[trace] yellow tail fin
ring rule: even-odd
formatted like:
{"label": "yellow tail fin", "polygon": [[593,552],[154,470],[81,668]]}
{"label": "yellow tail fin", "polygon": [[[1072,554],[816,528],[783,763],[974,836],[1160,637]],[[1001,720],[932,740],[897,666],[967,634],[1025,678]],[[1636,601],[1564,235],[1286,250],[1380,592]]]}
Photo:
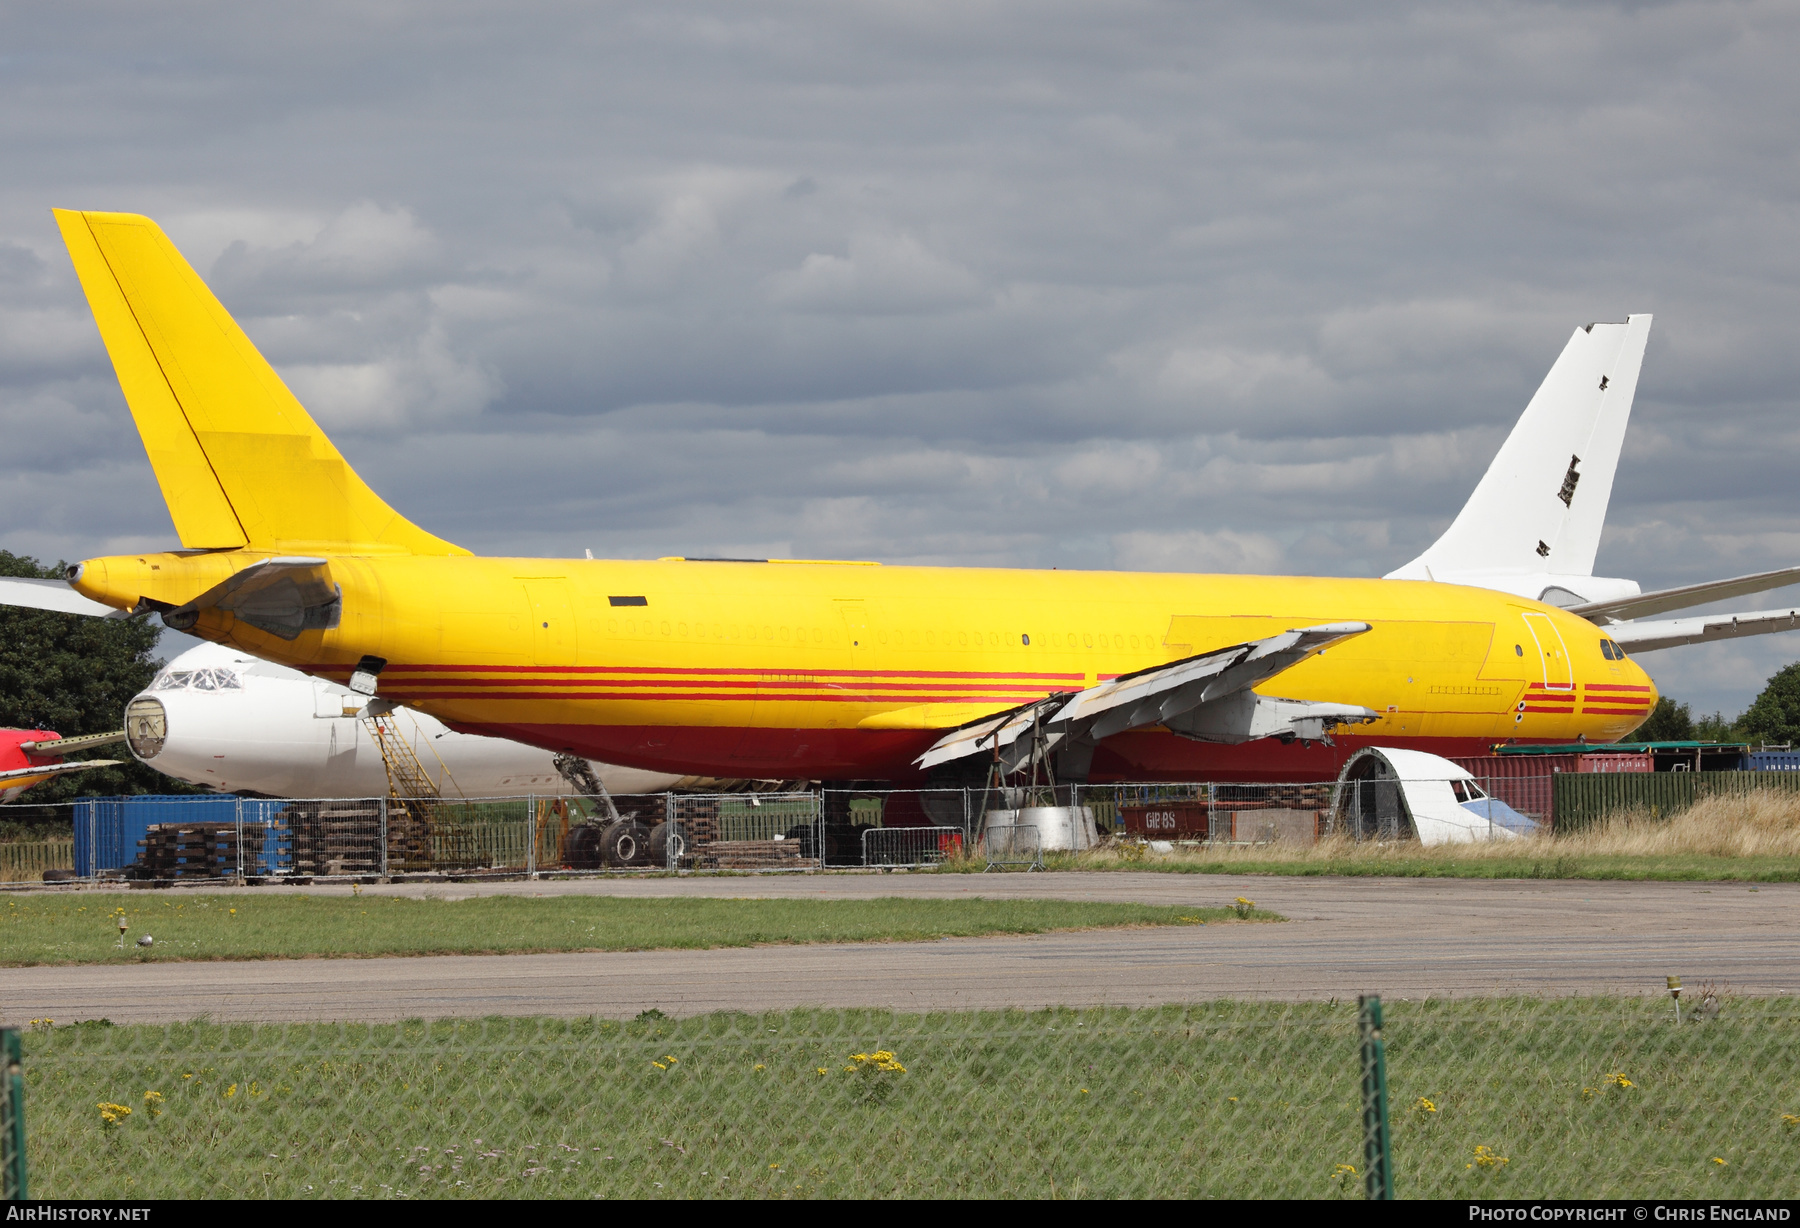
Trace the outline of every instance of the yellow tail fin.
{"label": "yellow tail fin", "polygon": [[389,507],[361,480],[159,227],[143,216],[57,210],[55,215],[184,547],[265,549],[285,553],[401,553],[436,555],[469,553],[420,529]]}

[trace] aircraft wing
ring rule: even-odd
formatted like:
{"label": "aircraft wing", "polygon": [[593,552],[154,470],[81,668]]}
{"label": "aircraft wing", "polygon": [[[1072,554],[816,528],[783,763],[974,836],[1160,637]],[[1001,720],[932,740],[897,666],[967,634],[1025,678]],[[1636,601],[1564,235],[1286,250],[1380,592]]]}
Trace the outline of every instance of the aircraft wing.
{"label": "aircraft wing", "polygon": [[124,742],[128,734],[123,730],[106,733],[19,743],[18,748],[27,754],[44,755],[63,755],[78,751],[95,749]]}
{"label": "aircraft wing", "polygon": [[96,768],[116,766],[123,762],[114,760],[83,760],[56,764],[34,766],[0,771],[0,788],[8,789],[28,787],[57,776]]}
{"label": "aircraft wing", "polygon": [[330,579],[327,559],[306,557],[271,558],[241,570],[199,596],[162,614],[164,624],[179,632],[191,629],[205,610],[218,609],[232,614],[239,620],[285,640],[294,641],[303,630],[336,628],[341,614],[341,591]]}
{"label": "aircraft wing", "polygon": [[1376,714],[1367,707],[1261,697],[1251,689],[1309,656],[1370,629],[1367,623],[1340,623],[1288,631],[1107,680],[1077,693],[1053,695],[949,732],[915,761],[922,770],[985,752],[997,754],[1008,771],[1067,742],[1091,744],[1128,729],[1160,725],[1197,740],[1235,743],[1270,736],[1324,740],[1337,725],[1375,720]]}
{"label": "aircraft wing", "polygon": [[1640,653],[1678,646],[1800,629],[1800,607],[1779,610],[1697,616],[1679,619],[1602,624],[1614,641],[1633,653]]}
{"label": "aircraft wing", "polygon": [[1569,612],[1606,625],[1605,621],[1629,619],[1686,608],[1800,583],[1800,567],[1791,567],[1727,579],[1633,595],[1612,600],[1599,601],[1568,607]]}
{"label": "aircraft wing", "polygon": [[78,593],[62,580],[18,577],[0,577],[0,604],[26,608],[117,619],[128,617],[129,613],[91,600]]}

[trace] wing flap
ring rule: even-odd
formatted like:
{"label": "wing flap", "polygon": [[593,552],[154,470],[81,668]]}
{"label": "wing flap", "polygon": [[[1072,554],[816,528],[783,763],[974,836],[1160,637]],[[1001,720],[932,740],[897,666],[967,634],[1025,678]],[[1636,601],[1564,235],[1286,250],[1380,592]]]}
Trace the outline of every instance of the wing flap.
{"label": "wing flap", "polygon": [[[950,731],[915,761],[922,770],[985,752],[996,754],[1003,766],[1015,765],[1071,742],[1092,744],[1126,730],[1162,724],[1198,740],[1239,741],[1268,736],[1327,737],[1327,730],[1339,724],[1374,719],[1376,714],[1359,706],[1265,699],[1250,690],[1319,651],[1371,629],[1368,623],[1346,622],[1296,629],[1110,679],[1079,692],[1052,696]],[[1176,720],[1210,712],[1212,717],[1187,721],[1187,728]]]}

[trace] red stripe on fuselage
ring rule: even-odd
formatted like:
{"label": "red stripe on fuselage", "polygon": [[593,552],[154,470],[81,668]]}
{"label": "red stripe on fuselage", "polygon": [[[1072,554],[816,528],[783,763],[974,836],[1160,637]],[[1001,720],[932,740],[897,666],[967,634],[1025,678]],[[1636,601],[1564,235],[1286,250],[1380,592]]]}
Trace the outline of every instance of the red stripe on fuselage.
{"label": "red stripe on fuselage", "polygon": [[[730,692],[677,691],[658,692],[638,691],[484,691],[410,693],[402,687],[383,691],[384,697],[403,702],[427,702],[456,699],[481,699],[501,701],[529,700],[612,700],[767,701],[771,700],[831,703],[901,702],[917,705],[921,697],[915,694],[870,693],[846,691],[838,693]],[[1022,701],[1019,695],[955,695],[932,701],[955,705],[992,704],[1016,705]]]}
{"label": "red stripe on fuselage", "polygon": [[583,688],[600,687],[641,689],[677,686],[741,688],[743,694],[751,694],[773,688],[796,691],[840,691],[854,687],[872,688],[903,695],[911,693],[944,693],[958,690],[999,689],[1024,696],[1037,696],[1047,693],[1042,686],[1010,685],[979,681],[963,684],[937,683],[898,683],[867,679],[824,682],[802,679],[628,679],[614,678],[558,679],[554,678],[492,679],[465,678],[461,679],[395,679],[387,690],[434,695],[440,687],[477,687],[491,690],[524,687],[549,688]]}
{"label": "red stripe on fuselage", "polygon": [[[586,675],[603,674],[677,676],[704,678],[719,676],[758,676],[790,674],[821,678],[912,679],[967,679],[973,682],[990,683],[1014,680],[1021,682],[1084,682],[1086,675],[1078,673],[815,669],[799,667],[777,668],[740,668],[525,665],[413,665],[393,664],[384,668],[383,674],[418,673],[511,674],[525,673]],[[315,673],[350,675],[356,667],[347,665],[320,667]]]}

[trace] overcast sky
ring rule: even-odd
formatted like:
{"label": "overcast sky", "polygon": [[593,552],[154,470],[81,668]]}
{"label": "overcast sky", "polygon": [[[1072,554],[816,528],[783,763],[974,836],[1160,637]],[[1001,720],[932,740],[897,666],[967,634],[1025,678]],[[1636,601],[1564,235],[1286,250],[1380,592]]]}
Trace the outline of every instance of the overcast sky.
{"label": "overcast sky", "polygon": [[[1799,164],[1800,8],[1793,4],[1433,5],[818,3],[118,5],[65,3],[0,9],[0,547],[53,560],[176,544],[147,463],[48,210],[53,206],[144,212],[156,217],[371,484],[413,521],[481,553],[639,557],[684,553],[1039,566],[1378,575],[1416,555],[1452,518],[1575,325],[1647,310],[1657,315],[1597,570],[1659,587],[1800,562]],[[1800,650],[1800,633],[1645,656],[1667,693],[1732,714]],[[1758,609],[1797,599],[1792,590],[1735,604]]]}

